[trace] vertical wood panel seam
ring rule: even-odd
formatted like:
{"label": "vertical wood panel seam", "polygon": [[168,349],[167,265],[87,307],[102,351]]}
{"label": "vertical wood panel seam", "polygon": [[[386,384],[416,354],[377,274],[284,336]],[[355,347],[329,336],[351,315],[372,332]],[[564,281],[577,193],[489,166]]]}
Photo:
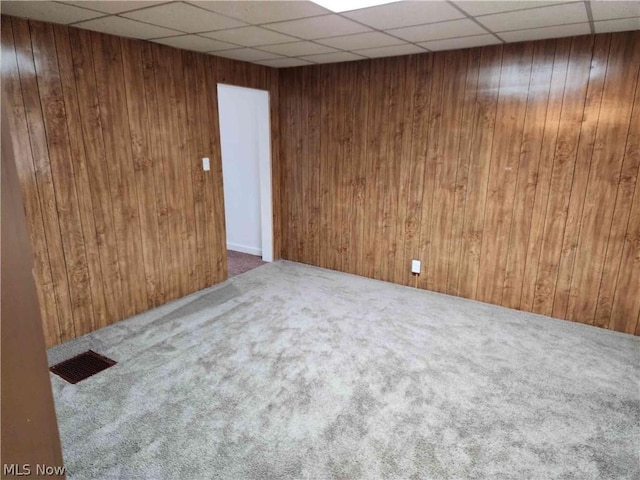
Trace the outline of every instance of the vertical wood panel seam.
{"label": "vertical wood panel seam", "polygon": [[[430,271],[432,268],[432,255],[431,255],[433,244],[431,238],[433,234],[433,225],[435,214],[433,209],[435,198],[435,193],[438,188],[436,183],[438,167],[437,164],[437,156],[441,147],[440,143],[441,115],[443,106],[442,99],[445,81],[443,76],[439,86],[440,90],[437,95],[433,95],[434,85],[437,90],[438,87],[437,83],[432,81],[430,85],[430,97],[439,99],[439,108],[438,129],[435,134],[435,151],[436,159],[434,159],[433,180],[433,187],[431,193],[431,199],[430,203],[431,209],[429,213],[428,226],[428,232],[429,236],[426,247],[426,255],[425,284],[429,286]],[[429,130],[429,140],[426,145],[427,151],[426,159],[427,165],[430,161],[429,156],[429,145],[431,138],[430,134],[432,130],[431,126],[432,118],[431,102],[430,101],[428,132]],[[444,66],[444,57],[443,64]],[[434,65],[435,68],[435,60]]]}
{"label": "vertical wood panel seam", "polygon": [[[421,195],[417,198],[421,199],[420,204],[420,215],[416,215],[416,219],[419,219],[419,224],[416,232],[417,236],[414,244],[417,252],[421,250],[422,231],[424,222],[422,221],[424,213],[424,188],[426,184],[426,177],[428,173],[427,164],[427,159],[425,154],[423,161],[425,163],[422,177],[422,190]],[[417,68],[417,72],[421,72],[420,67],[423,62],[427,64],[427,67],[432,64],[433,55],[429,54],[420,57]],[[426,113],[430,112],[431,101],[432,95],[427,95],[428,101],[424,102],[424,106]],[[426,129],[427,135],[427,140],[424,145],[417,144],[416,152],[421,147],[426,151],[426,145],[428,142],[428,129]],[[424,272],[426,278],[426,269],[428,264],[426,260],[423,267],[422,263],[420,276]],[[428,74],[429,80],[429,92],[431,91],[432,73],[430,69]],[[418,288],[419,277],[417,277],[415,286]],[[420,155],[416,154],[416,160],[420,160]],[[416,83],[416,89],[419,88],[417,81]]]}
{"label": "vertical wood panel seam", "polygon": [[[498,85],[498,93],[496,96],[493,115],[494,121],[493,127],[491,133],[491,144],[489,158],[489,164],[487,170],[487,174],[490,178],[491,172],[491,167],[494,155],[493,150],[495,134],[495,120],[497,115],[498,107],[500,100],[500,94],[503,78],[502,73],[504,57],[504,47],[500,45],[500,75]],[[479,252],[480,257],[478,261],[478,270],[476,274],[474,292],[472,298],[477,298],[478,285],[480,281],[481,259],[485,238],[486,216],[488,201],[488,196],[490,184],[490,181],[487,181],[486,190],[484,194],[484,202],[482,224],[482,233]]]}
{"label": "vertical wood panel seam", "polygon": [[[471,108],[470,117],[471,121],[469,123],[470,127],[468,148],[466,153],[467,159],[467,181],[465,189],[465,197],[462,206],[461,233],[461,248],[464,243],[464,230],[465,219],[467,215],[467,211],[469,182],[469,173],[471,165],[471,151],[473,144],[475,117],[476,118],[478,95],[478,89],[480,78],[481,55],[478,55],[477,62],[477,72],[475,78],[475,89]],[[464,256],[464,252],[460,252],[457,272],[456,293],[460,293],[460,285],[463,261]],[[473,58],[469,53],[468,57],[467,70],[467,77],[469,73],[469,67]]]}
{"label": "vertical wood panel seam", "polygon": [[[603,268],[600,276],[600,280],[598,288],[598,292],[596,296],[596,305],[594,309],[594,320],[596,314],[598,305],[597,300],[600,296],[600,292],[602,287],[602,282],[604,275],[604,262],[607,257],[609,249],[609,243],[611,239],[611,231],[615,215],[615,208],[617,204],[618,196],[620,189],[620,182],[621,176],[624,166],[624,162],[626,155],[627,147],[631,133],[631,118],[633,114],[633,108],[631,108],[629,114],[629,118],[626,137],[625,135],[625,146],[623,150],[623,157],[620,163],[620,168],[617,175],[618,181],[615,195],[613,203],[613,208],[611,218],[611,222],[607,231],[607,241],[603,259]],[[631,207],[627,217],[624,240],[626,237],[626,233],[628,229],[631,210]],[[638,95],[638,89],[637,86],[634,90],[634,99],[631,105],[634,105]],[[633,189],[634,193],[631,198],[633,199],[635,195],[637,182],[635,182]],[[617,288],[617,280],[621,270],[619,268],[616,277],[616,286]],[[622,261],[623,255],[620,255],[620,264]],[[636,85],[638,82],[638,76],[636,76]],[[615,296],[615,289],[614,287],[614,298]]]}
{"label": "vertical wood panel seam", "polygon": [[[600,117],[602,110],[602,103],[605,96],[606,81],[607,75],[609,72],[609,65],[614,47],[614,41],[610,38],[607,57],[607,64],[604,75],[602,92],[600,98],[600,107],[598,115],[598,121],[594,133],[594,145],[591,151],[591,157],[589,161],[589,169],[586,182],[585,195],[589,193],[589,188],[593,163],[593,156],[595,153],[596,142],[598,137],[598,132],[600,128]],[[578,251],[582,234],[582,229],[584,218],[584,209],[583,209],[576,241],[576,258]],[[578,266],[577,262],[574,261],[569,291],[569,295],[571,296],[574,290],[574,285],[575,271]],[[568,306],[565,317],[569,315],[570,306]],[[594,319],[597,308],[597,303],[594,309]],[[611,33],[606,35],[611,37]],[[598,298],[596,294],[596,303]],[[605,250],[605,258],[606,256],[606,248]]]}
{"label": "vertical wood panel seam", "polygon": [[[415,115],[416,102],[415,101],[416,90],[418,87],[417,79],[414,83],[414,87],[412,91],[407,92],[407,97],[411,96],[411,102],[412,108],[410,114],[407,118],[411,120],[409,124],[404,126],[412,133],[414,127],[413,122]],[[420,57],[412,54],[412,58],[414,67],[414,75],[417,75]],[[414,135],[410,134],[407,155],[410,155],[414,150]],[[408,241],[406,235],[405,235],[402,242],[403,246],[401,250],[402,254],[402,260],[406,261],[405,254],[406,256],[406,248]],[[411,196],[411,192],[410,188],[407,188],[404,200],[405,204],[409,207],[409,200]],[[409,172],[413,171],[410,164],[418,159],[410,158],[407,160],[408,164]],[[406,216],[402,224],[405,227],[402,229],[406,231]],[[406,268],[406,264],[402,268]],[[407,65],[408,68],[409,63]]]}
{"label": "vertical wood panel seam", "polygon": [[[90,43],[86,51],[90,56],[91,69],[86,69],[88,75],[93,77],[93,81],[96,89],[94,93],[93,101],[95,102],[96,117],[99,125],[99,134],[102,140],[103,150],[105,143],[104,126],[102,120],[101,106],[98,91],[97,75],[94,54],[94,46],[95,40],[94,35],[90,32],[86,32]],[[111,182],[108,168],[105,168],[105,177],[107,189],[104,195],[108,198],[107,217],[105,220],[112,230],[115,235],[115,215],[111,198]],[[120,300],[122,298],[122,277],[123,273],[120,268],[120,253],[116,247],[113,252],[117,274],[117,284],[115,287],[119,293]],[[108,161],[106,157],[106,150],[104,150],[103,161]],[[76,74],[76,66],[74,62],[74,77]],[[118,311],[122,310],[121,305],[118,305]],[[88,188],[92,188],[91,181]],[[114,236],[114,244],[117,242]],[[81,116],[82,119],[82,112],[80,112]]]}
{"label": "vertical wood panel seam", "polygon": [[[141,263],[143,268],[144,287],[145,298],[148,304],[149,296],[147,278],[147,266],[144,260],[144,253],[146,249],[145,242],[143,241],[142,226],[142,222],[139,213],[136,216],[136,222],[138,226],[137,233],[138,233],[139,241],[143,254]],[[129,134],[129,142],[133,145],[133,139],[131,129],[131,120],[129,117],[129,100],[125,90],[123,96],[127,107],[123,113],[126,117],[126,127]],[[121,37],[118,37],[118,43],[120,63],[122,70],[122,82],[126,81],[124,72],[125,68],[124,61],[124,56]],[[131,178],[129,183],[134,192],[138,205],[140,205],[140,195],[135,178]],[[136,168],[135,164],[130,165],[131,166],[135,175]],[[133,163],[133,156],[129,159],[124,159],[125,163],[128,160]],[[146,101],[145,103],[145,110],[146,108]]]}
{"label": "vertical wood panel seam", "polygon": [[[197,214],[198,212],[196,206],[196,195],[194,192],[193,197],[193,205],[195,236],[195,250],[196,262],[199,258],[200,254],[198,242],[199,235],[203,235],[204,233]],[[189,118],[190,114],[190,103],[188,100],[188,94],[186,82],[188,76],[186,72],[187,68],[187,63],[183,57],[182,67],[184,82],[183,82],[185,101],[185,105],[186,117]],[[187,137],[190,144],[191,142],[191,149],[195,149],[195,151],[191,151],[190,154],[196,153],[196,152],[200,153],[200,147],[190,136],[188,121],[187,124]],[[199,278],[198,283],[200,285],[204,284],[204,279],[206,276],[206,270],[196,267],[196,274]],[[192,185],[192,189],[196,187],[193,176],[195,167],[189,169],[189,180]],[[201,123],[196,111],[191,113],[196,122]],[[198,69],[194,61],[190,67]],[[191,158],[189,162],[195,162],[196,158]],[[197,168],[201,168],[199,164]],[[184,57],[183,51],[181,54]]]}
{"label": "vertical wood panel seam", "polygon": [[[454,244],[452,238],[454,221],[453,220],[456,196],[456,192],[458,185],[457,181],[459,168],[459,156],[461,145],[461,134],[459,134],[457,140],[457,145],[456,152],[450,156],[451,161],[456,163],[454,165],[455,171],[453,175],[453,186],[451,193],[451,203],[450,207],[452,211],[452,216],[449,221],[448,235],[444,235],[446,253],[444,256],[444,260],[446,268],[446,272],[444,276],[444,282],[441,290],[445,293],[448,293],[449,277],[452,261],[451,254],[451,250]],[[464,81],[459,82],[466,88],[467,82],[468,68],[469,58],[468,51],[462,50],[457,50],[454,54],[453,64],[462,70],[463,64],[467,63],[463,73]],[[459,117],[456,129],[461,132],[461,126],[464,121],[463,113],[459,111]],[[466,62],[461,62],[455,57],[463,54],[464,51]],[[462,95],[461,107],[464,112],[464,103],[466,91]],[[444,84],[447,82],[443,82],[443,93],[444,91]],[[447,133],[445,130],[445,137]],[[451,179],[449,178],[446,183]]]}
{"label": "vertical wood panel seam", "polygon": [[[458,183],[459,166],[462,147],[462,134],[458,142],[456,156],[456,170],[454,178],[454,191],[453,208],[455,208]],[[455,243],[452,239],[449,243],[448,255],[449,259],[447,267],[447,276],[445,285],[448,291],[450,273],[451,275],[452,257],[456,253],[451,251],[455,248]],[[464,85],[466,89],[470,73],[469,68],[471,61],[471,55],[469,54],[469,50],[463,50],[466,55],[466,66],[464,76]],[[463,114],[461,114],[459,119],[458,128],[461,132],[465,119]],[[462,203],[462,219],[464,215],[466,203],[466,184],[465,189],[464,199]],[[452,220],[449,231],[449,238],[453,239],[454,220],[453,222]],[[463,101],[462,105],[463,113],[465,109],[466,91],[463,94]],[[475,104],[475,96],[474,98],[474,106]],[[454,209],[453,215],[455,215],[455,211]]]}
{"label": "vertical wood panel seam", "polygon": [[[569,306],[574,274],[576,266],[575,258],[579,244],[582,221],[582,216],[584,212],[584,203],[588,189],[588,180],[591,174],[592,160],[595,148],[595,143],[596,135],[602,109],[602,103],[604,96],[604,78],[602,84],[602,89],[598,104],[598,118],[596,119],[593,137],[594,144],[591,147],[588,161],[589,163],[582,202],[579,219],[578,230],[575,237],[574,257],[570,273],[571,277],[569,282],[567,294],[568,298],[563,318],[567,318]],[[591,76],[589,76],[588,84],[585,93],[585,107],[583,107],[583,121],[589,92],[589,86],[591,83]],[[592,64],[595,54],[596,43],[594,39],[591,60]],[[607,63],[609,58],[611,42],[609,37],[607,52]],[[571,198],[573,195],[573,183],[569,201],[569,206],[571,203]],[[584,127],[584,122],[581,126],[581,134]],[[579,153],[580,142],[578,142],[578,148],[577,153]],[[555,296],[557,292],[554,291],[554,305],[555,303]],[[605,77],[606,75],[606,67],[605,69]],[[564,238],[563,243],[564,246]]]}
{"label": "vertical wood panel seam", "polygon": [[[30,152],[30,162],[33,168],[33,176],[34,184],[37,194],[37,200],[41,212],[43,212],[42,187],[38,181],[35,174],[36,168],[34,162],[34,154],[31,136],[29,131],[23,90],[20,79],[17,57],[18,53],[17,51],[13,25],[11,31],[11,36],[13,43],[13,52],[15,57],[16,77],[16,88],[19,92],[25,114],[25,125],[27,129],[27,136]],[[53,290],[54,310],[57,314],[56,318],[52,320],[56,323],[58,335],[58,342],[61,341],[60,333],[62,330],[60,324],[60,309],[58,296],[53,285],[55,280],[51,271],[51,280]],[[51,262],[49,249],[45,248],[47,267],[51,270]],[[46,247],[47,244],[46,240],[47,232],[41,216],[39,220],[42,224],[42,230]],[[6,55],[6,52],[2,52],[2,55]],[[43,288],[42,284],[37,287]],[[45,318],[44,321],[49,320]],[[35,220],[27,219],[31,221]]]}
{"label": "vertical wood panel seam", "polygon": [[[516,175],[516,181],[515,190],[517,193],[520,180],[520,162],[522,155],[522,149],[525,139],[525,134],[527,123],[527,115],[531,90],[532,81],[534,77],[533,64],[536,52],[535,48],[532,48],[532,65],[530,71],[528,87],[527,93],[527,97],[524,103],[524,117],[522,131],[520,136],[518,160],[518,165]],[[502,298],[504,302],[504,289],[506,288],[508,280],[507,275],[507,271],[509,255],[511,251],[513,229],[515,224],[514,220],[516,209],[515,197],[512,207],[510,227],[507,239],[506,259],[505,268],[505,275],[502,283]],[[521,289],[524,282],[524,277],[521,283]]]}
{"label": "vertical wood panel seam", "polygon": [[[65,114],[65,123],[67,131],[67,141],[71,160],[70,164],[72,171],[74,195],[79,208],[78,186],[77,185],[78,180],[73,159],[73,150],[71,146],[71,137],[72,131],[69,124],[70,116],[63,90],[65,88],[62,84],[62,79],[60,75],[61,98]],[[93,300],[89,306],[93,314],[92,325],[96,325],[96,311],[94,297],[94,288],[91,281],[91,273],[89,269],[89,259],[86,251],[85,230],[80,212],[78,210],[78,221],[83,240],[82,246],[87,270],[87,279],[90,298]],[[61,70],[60,67],[58,47],[58,43],[54,32],[52,30],[53,46],[56,56],[55,61],[59,75]],[[65,29],[65,32],[68,36],[68,30]],[[84,149],[84,138],[82,142]],[[74,319],[74,329],[75,327],[75,317]],[[91,208],[93,217],[93,208]]]}
{"label": "vertical wood panel seam", "polygon": [[[629,210],[629,214],[627,220],[627,226],[625,230],[625,234],[623,238],[623,252],[620,256],[620,260],[619,265],[618,272],[616,276],[613,292],[612,305],[614,304],[616,299],[618,295],[618,283],[622,270],[621,266],[624,258],[624,244],[629,233],[629,226],[631,218],[632,208],[636,195],[640,195],[640,192],[637,187],[638,181],[635,182],[634,188],[634,192],[632,196],[631,206]],[[631,331],[636,331],[637,327],[637,322],[632,327]],[[640,165],[639,165],[637,174],[637,178],[640,177]],[[610,314],[609,324],[610,328],[612,320]],[[640,322],[640,311],[639,313],[638,319]],[[613,314],[613,307],[612,309],[611,309]]]}
{"label": "vertical wood panel seam", "polygon": [[[359,167],[366,171],[368,156],[369,108],[369,100],[371,80],[371,60],[365,60],[364,69],[366,77],[366,86],[363,87],[366,93],[366,101],[364,105],[364,118],[365,120],[363,138],[361,139],[363,151],[361,160],[364,164]],[[358,248],[358,252],[359,260],[356,260],[356,265],[363,265],[365,258],[365,248]],[[365,221],[359,222],[361,226],[359,237],[364,244],[365,234]],[[367,182],[364,180],[362,187],[363,202],[362,203],[363,209],[366,209],[366,186],[363,184]],[[365,212],[360,210],[359,215],[364,216]]]}
{"label": "vertical wood panel seam", "polygon": [[[522,133],[520,136],[520,146],[518,149],[518,169],[516,173],[516,186],[515,190],[517,193],[520,182],[520,167],[522,156],[522,146],[524,145],[525,137],[525,133],[527,125],[527,113],[529,110],[529,99],[531,96],[531,83],[534,77],[533,64],[536,57],[536,50],[534,46],[531,53],[531,69],[529,73],[529,84],[527,88],[527,98],[524,104],[524,119],[522,123]],[[508,279],[506,270],[509,265],[509,253],[511,253],[511,240],[515,223],[514,220],[516,212],[516,207],[515,200],[514,198],[513,207],[511,210],[511,223],[509,226],[509,235],[507,238],[507,248],[504,278],[502,284],[502,298],[504,302],[504,290],[507,286]],[[520,292],[522,292],[522,286],[524,283],[524,276],[520,285]],[[539,158],[536,167],[536,176],[540,163]],[[529,225],[529,231],[531,231],[531,225]],[[539,148],[542,149],[542,143]],[[545,121],[546,119],[546,111],[545,113]],[[538,186],[536,182],[536,188]]]}
{"label": "vertical wood panel seam", "polygon": [[[96,42],[96,36],[94,32],[89,32],[89,37],[91,45],[88,50],[91,57],[91,63],[96,90],[94,99],[97,116],[100,128],[100,133],[104,150],[104,158],[105,162],[110,161],[107,157],[105,139],[105,128],[102,115],[102,108],[98,85],[98,77],[96,69],[95,51],[94,50]],[[113,205],[111,192],[112,192],[110,168],[105,168],[107,190],[105,195],[109,200],[110,209],[108,209],[110,216],[110,221],[116,247],[114,250],[115,262],[118,274],[118,289],[122,297],[122,277],[127,274],[121,270],[121,255],[124,253],[117,248],[116,225],[114,206]],[[122,306],[118,309],[122,312]]]}
{"label": "vertical wood panel seam", "polygon": [[[560,237],[560,256],[557,262],[559,266],[562,255],[562,248],[566,231],[566,225],[568,221],[568,210],[572,197],[575,193],[574,188],[575,172],[577,164],[577,156],[579,152],[579,148],[583,130],[585,110],[588,97],[589,87],[591,83],[591,77],[589,76],[587,80],[587,84],[585,88],[585,93],[582,106],[581,124],[577,139],[574,159],[572,163],[571,176],[571,180],[569,190],[569,197],[567,201],[567,214],[564,221],[562,233]],[[560,268],[556,269],[553,293],[553,299],[551,303],[551,308],[553,311],[553,306],[555,302],[557,290],[558,277],[560,273]],[[592,38],[591,45],[591,55],[589,61],[589,65],[592,65],[595,46],[595,42]],[[591,161],[589,161],[589,173],[591,169]],[[566,92],[566,79],[565,81],[565,94]],[[601,94],[600,102],[602,102],[602,96]],[[572,280],[573,278],[573,268],[572,270]],[[554,164],[555,162],[555,154],[554,156]],[[564,99],[563,101],[563,108],[564,106]]]}
{"label": "vertical wood panel seam", "polygon": [[[549,212],[549,205],[551,196],[551,187],[553,180],[553,174],[556,164],[558,137],[560,130],[560,126],[562,122],[562,113],[564,108],[566,95],[566,85],[569,72],[569,68],[571,57],[572,48],[570,46],[567,58],[567,64],[565,68],[562,95],[562,100],[559,110],[555,136],[555,142],[552,159],[549,172],[549,190],[547,193],[544,212],[544,219],[542,223],[542,231],[541,246],[536,263],[536,272],[534,276],[534,281],[532,301],[532,309],[535,304],[536,293],[540,271],[540,263],[542,260],[547,221],[547,216]],[[551,84],[553,84],[553,71],[552,74],[552,79]],[[554,69],[555,67],[555,58],[554,60]],[[558,51],[556,48],[556,56]]]}
{"label": "vertical wood panel seam", "polygon": [[[29,41],[31,45],[31,55],[34,66],[34,78],[38,91],[40,91],[40,84],[36,68],[36,61],[33,44],[32,35],[31,21],[27,21],[27,23],[29,34]],[[66,267],[67,263],[66,254],[64,247],[64,243],[61,239],[61,251],[63,262],[65,266],[64,271],[64,278],[66,279],[67,291],[69,292],[70,302],[71,304],[71,283],[69,279],[69,273]],[[40,100],[40,110],[43,121],[43,129],[45,136],[43,144],[46,146],[47,153],[47,157],[50,163],[50,156],[48,135],[44,123],[44,112],[40,95],[38,92],[38,97]],[[58,197],[55,185],[55,180],[51,174],[51,183],[54,195],[55,206],[54,207],[57,214],[58,212]],[[70,313],[70,318],[73,336],[75,338],[75,315],[74,310],[72,307]],[[58,232],[62,240],[63,236],[60,223],[58,221]],[[64,341],[69,339],[63,339],[61,334],[61,340]],[[31,132],[29,136],[31,137]]]}
{"label": "vertical wood panel seam", "polygon": [[[535,199],[539,188],[541,188],[541,182],[539,180],[540,166],[542,162],[542,154],[544,147],[545,133],[544,126],[543,128],[538,155],[538,160],[536,168],[536,186],[533,198],[534,204],[531,210],[531,218],[528,235],[527,236],[527,253],[531,242],[531,236],[533,233],[533,221],[535,210]],[[544,125],[546,125],[549,115],[549,102],[551,97],[553,82],[553,73],[558,52],[558,43],[556,40],[554,48],[554,60],[549,77],[549,85],[547,90],[548,94],[547,93],[544,121]],[[531,259],[528,254],[525,257],[525,264],[523,270],[523,277],[520,286],[519,300],[518,303],[521,309],[522,307],[522,293],[527,279],[524,275],[528,263]],[[537,275],[537,266],[536,268],[536,273],[533,277],[534,285]],[[533,288],[534,295],[532,295],[532,301],[535,295],[535,284]],[[551,175],[548,179],[550,184]]]}

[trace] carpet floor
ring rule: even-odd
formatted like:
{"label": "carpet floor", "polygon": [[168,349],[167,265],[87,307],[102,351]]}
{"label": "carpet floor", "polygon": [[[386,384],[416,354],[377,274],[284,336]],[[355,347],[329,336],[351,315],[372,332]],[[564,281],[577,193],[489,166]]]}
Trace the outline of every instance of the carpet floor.
{"label": "carpet floor", "polygon": [[89,348],[116,360],[118,364],[74,386],[51,375],[66,468],[71,479],[411,479],[640,479],[640,338],[591,327],[280,260],[235,277],[219,285],[48,350],[51,365]]}
{"label": "carpet floor", "polygon": [[228,250],[227,249],[228,270],[228,278],[241,274],[265,264],[266,262],[262,261],[261,257],[245,253]]}

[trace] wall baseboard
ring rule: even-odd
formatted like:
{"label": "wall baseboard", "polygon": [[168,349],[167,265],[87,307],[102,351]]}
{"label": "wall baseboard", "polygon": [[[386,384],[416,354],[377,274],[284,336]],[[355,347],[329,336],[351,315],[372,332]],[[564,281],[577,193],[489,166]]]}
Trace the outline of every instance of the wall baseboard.
{"label": "wall baseboard", "polygon": [[227,244],[227,249],[230,250],[249,254],[258,256],[262,256],[262,250],[260,249],[255,248],[236,244],[228,243]]}

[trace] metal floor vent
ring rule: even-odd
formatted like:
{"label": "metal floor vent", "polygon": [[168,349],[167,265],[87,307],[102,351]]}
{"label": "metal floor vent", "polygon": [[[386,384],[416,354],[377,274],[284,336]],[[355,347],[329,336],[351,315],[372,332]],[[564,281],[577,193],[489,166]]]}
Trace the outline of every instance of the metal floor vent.
{"label": "metal floor vent", "polygon": [[70,383],[75,384],[104,370],[118,363],[91,350],[89,350],[70,359],[66,360],[51,367],[50,371]]}

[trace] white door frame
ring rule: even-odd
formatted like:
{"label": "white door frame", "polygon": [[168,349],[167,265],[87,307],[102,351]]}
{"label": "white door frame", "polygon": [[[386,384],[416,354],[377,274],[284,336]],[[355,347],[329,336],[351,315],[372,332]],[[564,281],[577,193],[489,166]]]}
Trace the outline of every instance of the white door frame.
{"label": "white door frame", "polygon": [[[219,83],[217,85],[217,94],[220,95],[220,87],[237,89],[246,91],[259,92],[266,95],[266,102],[259,102],[258,136],[259,174],[261,211],[260,215],[261,221],[261,241],[262,259],[267,262],[272,262],[274,257],[273,250],[273,218],[271,146],[270,103],[270,98],[269,91]],[[259,121],[260,118],[265,118],[267,122]],[[218,107],[219,111],[219,103],[216,103]]]}

